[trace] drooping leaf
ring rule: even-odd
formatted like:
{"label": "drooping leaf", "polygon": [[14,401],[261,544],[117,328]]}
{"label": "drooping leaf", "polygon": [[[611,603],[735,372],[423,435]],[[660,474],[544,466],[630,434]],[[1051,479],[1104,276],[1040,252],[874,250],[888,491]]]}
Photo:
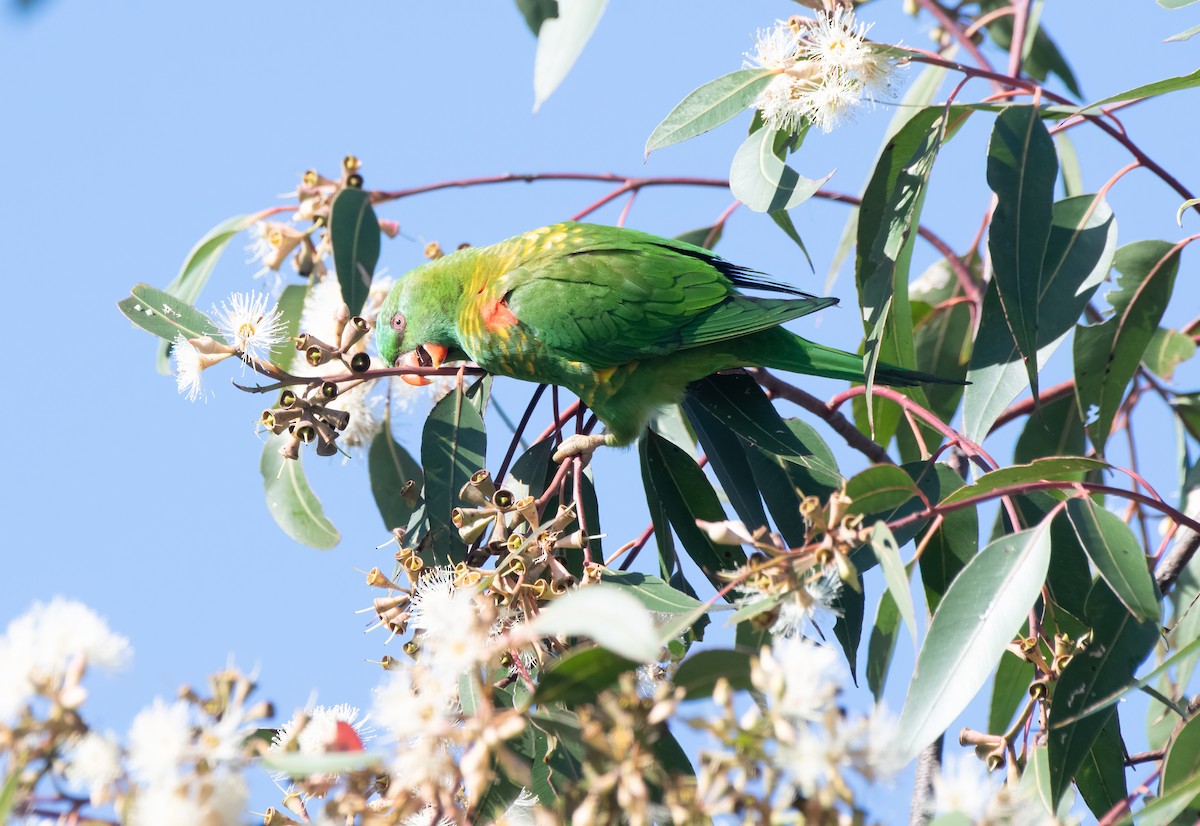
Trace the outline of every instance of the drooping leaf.
{"label": "drooping leaf", "polygon": [[389,417],[384,426],[373,438],[368,451],[368,471],[373,496],[385,526],[390,529],[406,526],[412,516],[413,508],[400,493],[406,483],[411,481],[415,489],[419,490],[422,484],[420,467],[405,448],[396,441],[391,431]]}
{"label": "drooping leaf", "polygon": [[367,297],[381,250],[381,232],[368,192],[347,186],[336,195],[330,208],[329,229],[335,266],[343,298],[353,316],[359,314]]}
{"label": "drooping leaf", "polygon": [[900,616],[890,589],[880,593],[880,601],[868,641],[867,661],[865,670],[868,687],[877,703],[881,701],[899,632]]}
{"label": "drooping leaf", "polygon": [[686,699],[691,700],[710,697],[719,677],[726,678],[734,690],[747,690],[751,689],[750,672],[751,653],[747,651],[724,649],[711,649],[693,654],[681,663],[672,680],[675,686],[684,688],[686,692]]}
{"label": "drooping leaf", "polygon": [[777,130],[765,126],[751,133],[735,153],[730,170],[730,189],[734,197],[756,212],[771,212],[791,209],[809,199],[832,176],[832,172],[820,179],[814,180],[802,176],[782,161],[776,149],[780,136]]}
{"label": "drooping leaf", "polygon": [[1157,375],[1168,380],[1172,379],[1175,368],[1195,355],[1197,349],[1196,344],[1190,336],[1177,331],[1160,327],[1154,331],[1143,355],[1143,364]]}
{"label": "drooping leaf", "polygon": [[550,460],[555,448],[552,440],[548,437],[534,444],[514,462],[502,484],[512,491],[517,499],[527,496],[540,497],[545,490]]}
{"label": "drooping leaf", "polygon": [[[928,607],[931,612],[935,610],[950,584],[978,551],[979,525],[977,508],[967,507],[945,514],[935,532],[924,545],[924,551],[918,559]],[[936,468],[941,490],[952,490],[962,478],[947,465],[938,464]],[[927,530],[934,530],[935,524],[931,523]]]}
{"label": "drooping leaf", "polygon": [[[1185,786],[1193,778],[1200,776],[1200,724],[1194,716],[1177,731],[1167,748],[1162,774],[1161,793],[1165,795]],[[1190,817],[1200,816],[1200,798],[1195,798],[1180,811],[1186,811]]]}
{"label": "drooping leaf", "polygon": [[288,371],[297,353],[293,340],[298,333],[304,304],[309,288],[307,284],[294,284],[286,286],[281,294],[276,308],[284,322],[284,327],[281,334],[281,342],[271,350],[271,361],[282,370]]}
{"label": "drooping leaf", "polygon": [[865,616],[865,596],[863,590],[862,576],[860,572],[856,588],[844,583],[837,596],[832,607],[836,616],[833,632],[835,637],[842,646],[852,678],[857,687],[858,681],[857,672],[858,654]]}
{"label": "drooping leaf", "polygon": [[1097,450],[1102,453],[1117,410],[1125,395],[1125,389],[1136,371],[1160,321],[1171,295],[1179,264],[1179,250],[1166,241],[1139,241],[1122,247],[1115,255],[1113,266],[1121,274],[1117,288],[1107,295],[1113,311],[1112,317],[1101,323],[1077,328],[1074,345],[1076,396],[1089,435]]}
{"label": "drooping leaf", "polygon": [[884,522],[876,522],[872,530],[870,541],[877,557],[889,592],[915,646],[918,638],[912,595],[907,571],[900,557],[896,540]]}
{"label": "drooping leaf", "polygon": [[1076,782],[1081,795],[1090,810],[1099,819],[1128,796],[1128,791],[1123,763],[1125,752],[1118,716],[1114,713],[1101,731],[1076,774]]}
{"label": "drooping leaf", "polygon": [[645,155],[704,133],[728,121],[745,110],[777,75],[767,69],[741,69],[708,82],[689,93],[655,128],[646,142]]}
{"label": "drooping leaf", "polygon": [[1049,522],[1045,521],[1034,528],[1002,537],[979,553],[953,581],[939,605],[917,659],[916,668],[899,721],[897,748],[907,757],[913,757],[944,730],[967,705],[985,681],[991,669],[1023,623],[1041,591],[1050,559]]}
{"label": "drooping leaf", "polygon": [[1060,166],[1060,172],[1064,196],[1068,198],[1082,195],[1086,191],[1083,182],[1081,164],[1073,143],[1067,132],[1059,132],[1054,138],[1055,144]]}
{"label": "drooping leaf", "polygon": [[341,538],[339,532],[326,517],[319,500],[307,481],[301,459],[287,459],[278,452],[287,435],[270,435],[266,440],[260,462],[260,471],[263,477],[266,502],[273,519],[289,537],[310,547],[327,550],[335,546]]}
{"label": "drooping leaf", "polygon": [[1054,188],[1058,167],[1054,143],[1034,106],[1016,105],[1004,110],[996,119],[988,149],[987,180],[997,199],[990,226],[988,242],[994,272],[992,286],[1000,300],[1009,329],[1024,361],[1034,397],[1038,396],[1037,366],[1039,303],[1045,281],[1043,270],[1051,228]]}
{"label": "drooping leaf", "polygon": [[[912,309],[915,368],[951,380],[965,380],[971,354],[974,326],[970,304],[961,300],[964,292],[949,263],[944,258],[931,266],[910,285],[910,304]],[[962,385],[926,385],[924,391],[931,410],[945,422],[953,419],[963,395]],[[925,430],[925,440],[939,442],[943,436],[930,430]],[[975,275],[980,268],[973,262],[967,266]],[[897,433],[904,434],[911,432],[902,428]]]}
{"label": "drooping leaf", "polygon": [[[876,166],[880,154],[885,150],[894,135],[913,117],[931,103],[935,98],[947,71],[944,67],[927,65],[908,86],[885,130],[882,143],[875,157]],[[844,259],[853,247],[857,233],[859,215],[857,206],[852,206],[831,261],[824,289],[826,293],[832,292],[832,288]]]}
{"label": "drooping leaf", "polygon": [[1102,470],[1110,466],[1107,463],[1099,460],[1076,456],[1064,456],[1043,458],[1024,465],[1015,465],[998,469],[982,475],[974,484],[962,486],[945,497],[940,504],[949,504],[987,493],[1001,488],[1028,482],[1072,479],[1079,471]]}
{"label": "drooping leaf", "polygon": [[534,111],[536,112],[560,84],[575,63],[595,28],[605,9],[607,0],[557,0],[557,17],[542,19],[539,29],[534,69]]}
{"label": "drooping leaf", "polygon": [[1063,670],[1056,684],[1050,708],[1048,745],[1052,793],[1055,800],[1059,800],[1079,769],[1114,710],[1110,707],[1081,718],[1077,715],[1096,701],[1133,683],[1135,670],[1151,651],[1158,637],[1158,630],[1153,623],[1140,622],[1130,614],[1106,585],[1100,580],[1093,587],[1086,604],[1087,619],[1093,630],[1093,637],[1087,648],[1076,654]]}
{"label": "drooping leaf", "polygon": [[138,326],[169,342],[181,333],[186,339],[208,336],[218,340],[223,340],[218,329],[206,315],[185,302],[146,284],[138,284],[130,289],[131,296],[118,302],[118,307],[125,316]]}
{"label": "drooping leaf", "polygon": [[770,211],[768,215],[783,232],[797,245],[804,256],[809,268],[813,268],[812,260],[804,243],[791,217],[787,211],[783,209]]}
{"label": "drooping leaf", "polygon": [[[859,213],[855,273],[866,338],[864,348],[868,392],[873,385],[875,369],[881,360],[907,368],[915,365],[911,313],[908,300],[908,272],[928,180],[942,144],[953,135],[967,115],[959,110],[945,111],[944,107],[931,107],[914,114],[885,145],[865,191]],[[900,415],[891,408],[886,425],[868,407],[866,416],[878,439],[885,443],[890,439]],[[926,401],[920,387],[902,391],[922,404]]]}
{"label": "drooping leaf", "polygon": [[[1070,332],[1096,289],[1107,275],[1116,245],[1116,223],[1107,204],[1089,195],[1058,201],[1054,206],[1053,219],[1042,272],[1042,289],[1037,301],[1038,369],[1042,367]],[[963,395],[963,433],[974,441],[981,441],[1004,410],[1028,384],[1027,370],[1005,319],[1003,307],[995,290],[989,289],[985,295],[979,328],[967,378],[970,382]]]}
{"label": "drooping leaf", "polygon": [[693,405],[686,410],[711,467],[736,514],[750,530],[768,525],[768,520],[743,441],[728,427],[702,405]]}
{"label": "drooping leaf", "polygon": [[1116,596],[1136,619],[1157,624],[1161,619],[1160,595],[1157,586],[1150,574],[1149,562],[1138,540],[1124,521],[1089,498],[1074,498],[1068,501],[1064,515],[1078,538],[1079,543]]}
{"label": "drooping leaf", "polygon": [[431,411],[424,426],[421,451],[421,464],[424,475],[424,500],[432,535],[431,547],[421,549],[427,564],[452,564],[462,560],[465,549],[451,521],[452,510],[460,506],[459,491],[469,480],[471,475],[484,467],[486,452],[486,434],[483,420],[462,389],[458,387],[439,401]]}
{"label": "drooping leaf", "polygon": [[[1045,81],[1051,72],[1060,78],[1073,95],[1079,96],[1081,92],[1073,72],[1059,48],[1042,27],[1037,26],[1026,40],[1022,67],[1030,76]],[[999,48],[1007,52],[1011,48],[1013,24],[1013,17],[1009,15],[1001,15],[988,24],[987,29]],[[997,0],[988,0],[981,5],[982,11],[990,12],[1002,7],[1004,3]]]}
{"label": "drooping leaf", "polygon": [[723,233],[723,224],[717,224],[712,226],[702,227],[675,235],[675,239],[707,249],[713,249],[720,239]]}
{"label": "drooping leaf", "polygon": [[689,456],[669,441],[651,431],[645,431],[639,445],[645,488],[653,490],[671,527],[694,562],[716,587],[724,587],[718,573],[745,563],[745,554],[740,547],[714,544],[696,524],[697,519],[714,522],[723,521],[726,517],[714,490],[703,472]]}

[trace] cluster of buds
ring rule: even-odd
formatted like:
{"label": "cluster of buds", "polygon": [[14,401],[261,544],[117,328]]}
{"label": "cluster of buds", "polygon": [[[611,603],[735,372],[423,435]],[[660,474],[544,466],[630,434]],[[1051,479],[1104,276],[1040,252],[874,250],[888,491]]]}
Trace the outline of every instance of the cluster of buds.
{"label": "cluster of buds", "polygon": [[[644,696],[632,674],[625,673],[615,688],[602,692],[594,703],[581,706],[578,710],[581,739],[587,752],[582,782],[572,788],[566,803],[573,824],[609,823],[626,822],[634,825],[661,822],[662,809],[651,801],[651,786],[667,791],[668,800],[684,796],[674,792],[676,786],[690,784],[681,776],[671,772],[655,752],[655,744],[666,728],[666,722],[675,712],[685,693],[683,688],[660,682],[653,696]],[[684,808],[676,804],[673,814]],[[676,822],[698,822],[679,818]]]}
{"label": "cluster of buds", "polygon": [[[486,469],[474,473],[460,491],[460,497],[469,507],[454,508],[451,518],[463,541],[475,546],[467,561],[478,567],[490,556],[497,559],[487,589],[499,604],[513,604],[523,592],[540,601],[562,595],[577,582],[577,577],[568,568],[566,552],[586,549],[589,538],[580,528],[568,533],[568,528],[577,521],[574,505],[559,505],[555,514],[548,520],[533,495],[518,499],[509,489],[497,488]],[[582,572],[586,579],[598,579],[599,571],[596,566],[585,566]]]}
{"label": "cluster of buds", "polygon": [[866,540],[870,530],[862,528],[862,515],[846,512],[852,501],[842,490],[831,494],[827,507],[823,507],[818,497],[808,496],[801,502],[800,511],[806,520],[806,543],[811,544],[817,535],[821,536],[815,547],[815,561],[822,566],[836,566],[841,580],[858,591],[858,571],[850,559],[850,554]]}
{"label": "cluster of buds", "polygon": [[[280,453],[287,458],[298,459],[300,444],[316,443],[316,453],[321,456],[333,456],[339,451],[335,439],[350,425],[351,413],[330,405],[341,393],[360,384],[361,380],[339,382],[315,380],[299,392],[289,386],[282,391],[275,407],[262,412],[260,420],[264,428],[277,435],[287,433],[288,437],[280,447]],[[360,316],[350,317],[347,306],[343,303],[335,317],[334,330],[339,344],[332,346],[305,332],[294,339],[297,351],[303,352],[306,363],[314,369],[338,360],[353,373],[363,373],[371,368],[370,356],[358,345],[371,330],[370,323]]]}

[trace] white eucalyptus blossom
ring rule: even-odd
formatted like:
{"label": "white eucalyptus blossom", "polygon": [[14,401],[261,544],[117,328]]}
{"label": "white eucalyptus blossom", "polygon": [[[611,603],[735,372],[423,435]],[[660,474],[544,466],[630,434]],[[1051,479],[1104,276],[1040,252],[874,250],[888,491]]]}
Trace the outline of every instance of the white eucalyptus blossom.
{"label": "white eucalyptus blossom", "polygon": [[273,347],[285,340],[286,325],[277,307],[268,310],[270,299],[266,293],[234,293],[217,308],[214,304],[213,313],[218,327],[246,357],[261,360],[267,359]]}

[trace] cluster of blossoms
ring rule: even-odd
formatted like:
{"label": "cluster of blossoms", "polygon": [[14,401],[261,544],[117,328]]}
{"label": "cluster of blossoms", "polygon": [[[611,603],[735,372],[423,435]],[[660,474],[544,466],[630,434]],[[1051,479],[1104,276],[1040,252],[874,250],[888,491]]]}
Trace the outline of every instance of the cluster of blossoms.
{"label": "cluster of blossoms", "polygon": [[788,133],[801,133],[810,123],[829,133],[858,108],[892,96],[896,63],[864,38],[870,25],[857,23],[852,9],[838,8],[810,18],[795,16],[759,33],[755,51],[747,54],[748,65],[772,71],[776,76],[753,104],[770,127]]}

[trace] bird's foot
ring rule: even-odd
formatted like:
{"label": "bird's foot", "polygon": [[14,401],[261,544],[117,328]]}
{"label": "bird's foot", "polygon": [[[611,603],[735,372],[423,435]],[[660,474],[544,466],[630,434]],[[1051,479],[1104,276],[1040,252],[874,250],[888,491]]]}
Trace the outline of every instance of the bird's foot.
{"label": "bird's foot", "polygon": [[575,434],[565,439],[560,445],[552,457],[554,462],[561,462],[569,458],[580,456],[585,464],[589,461],[593,452],[599,447],[607,443],[607,435],[595,435]]}

